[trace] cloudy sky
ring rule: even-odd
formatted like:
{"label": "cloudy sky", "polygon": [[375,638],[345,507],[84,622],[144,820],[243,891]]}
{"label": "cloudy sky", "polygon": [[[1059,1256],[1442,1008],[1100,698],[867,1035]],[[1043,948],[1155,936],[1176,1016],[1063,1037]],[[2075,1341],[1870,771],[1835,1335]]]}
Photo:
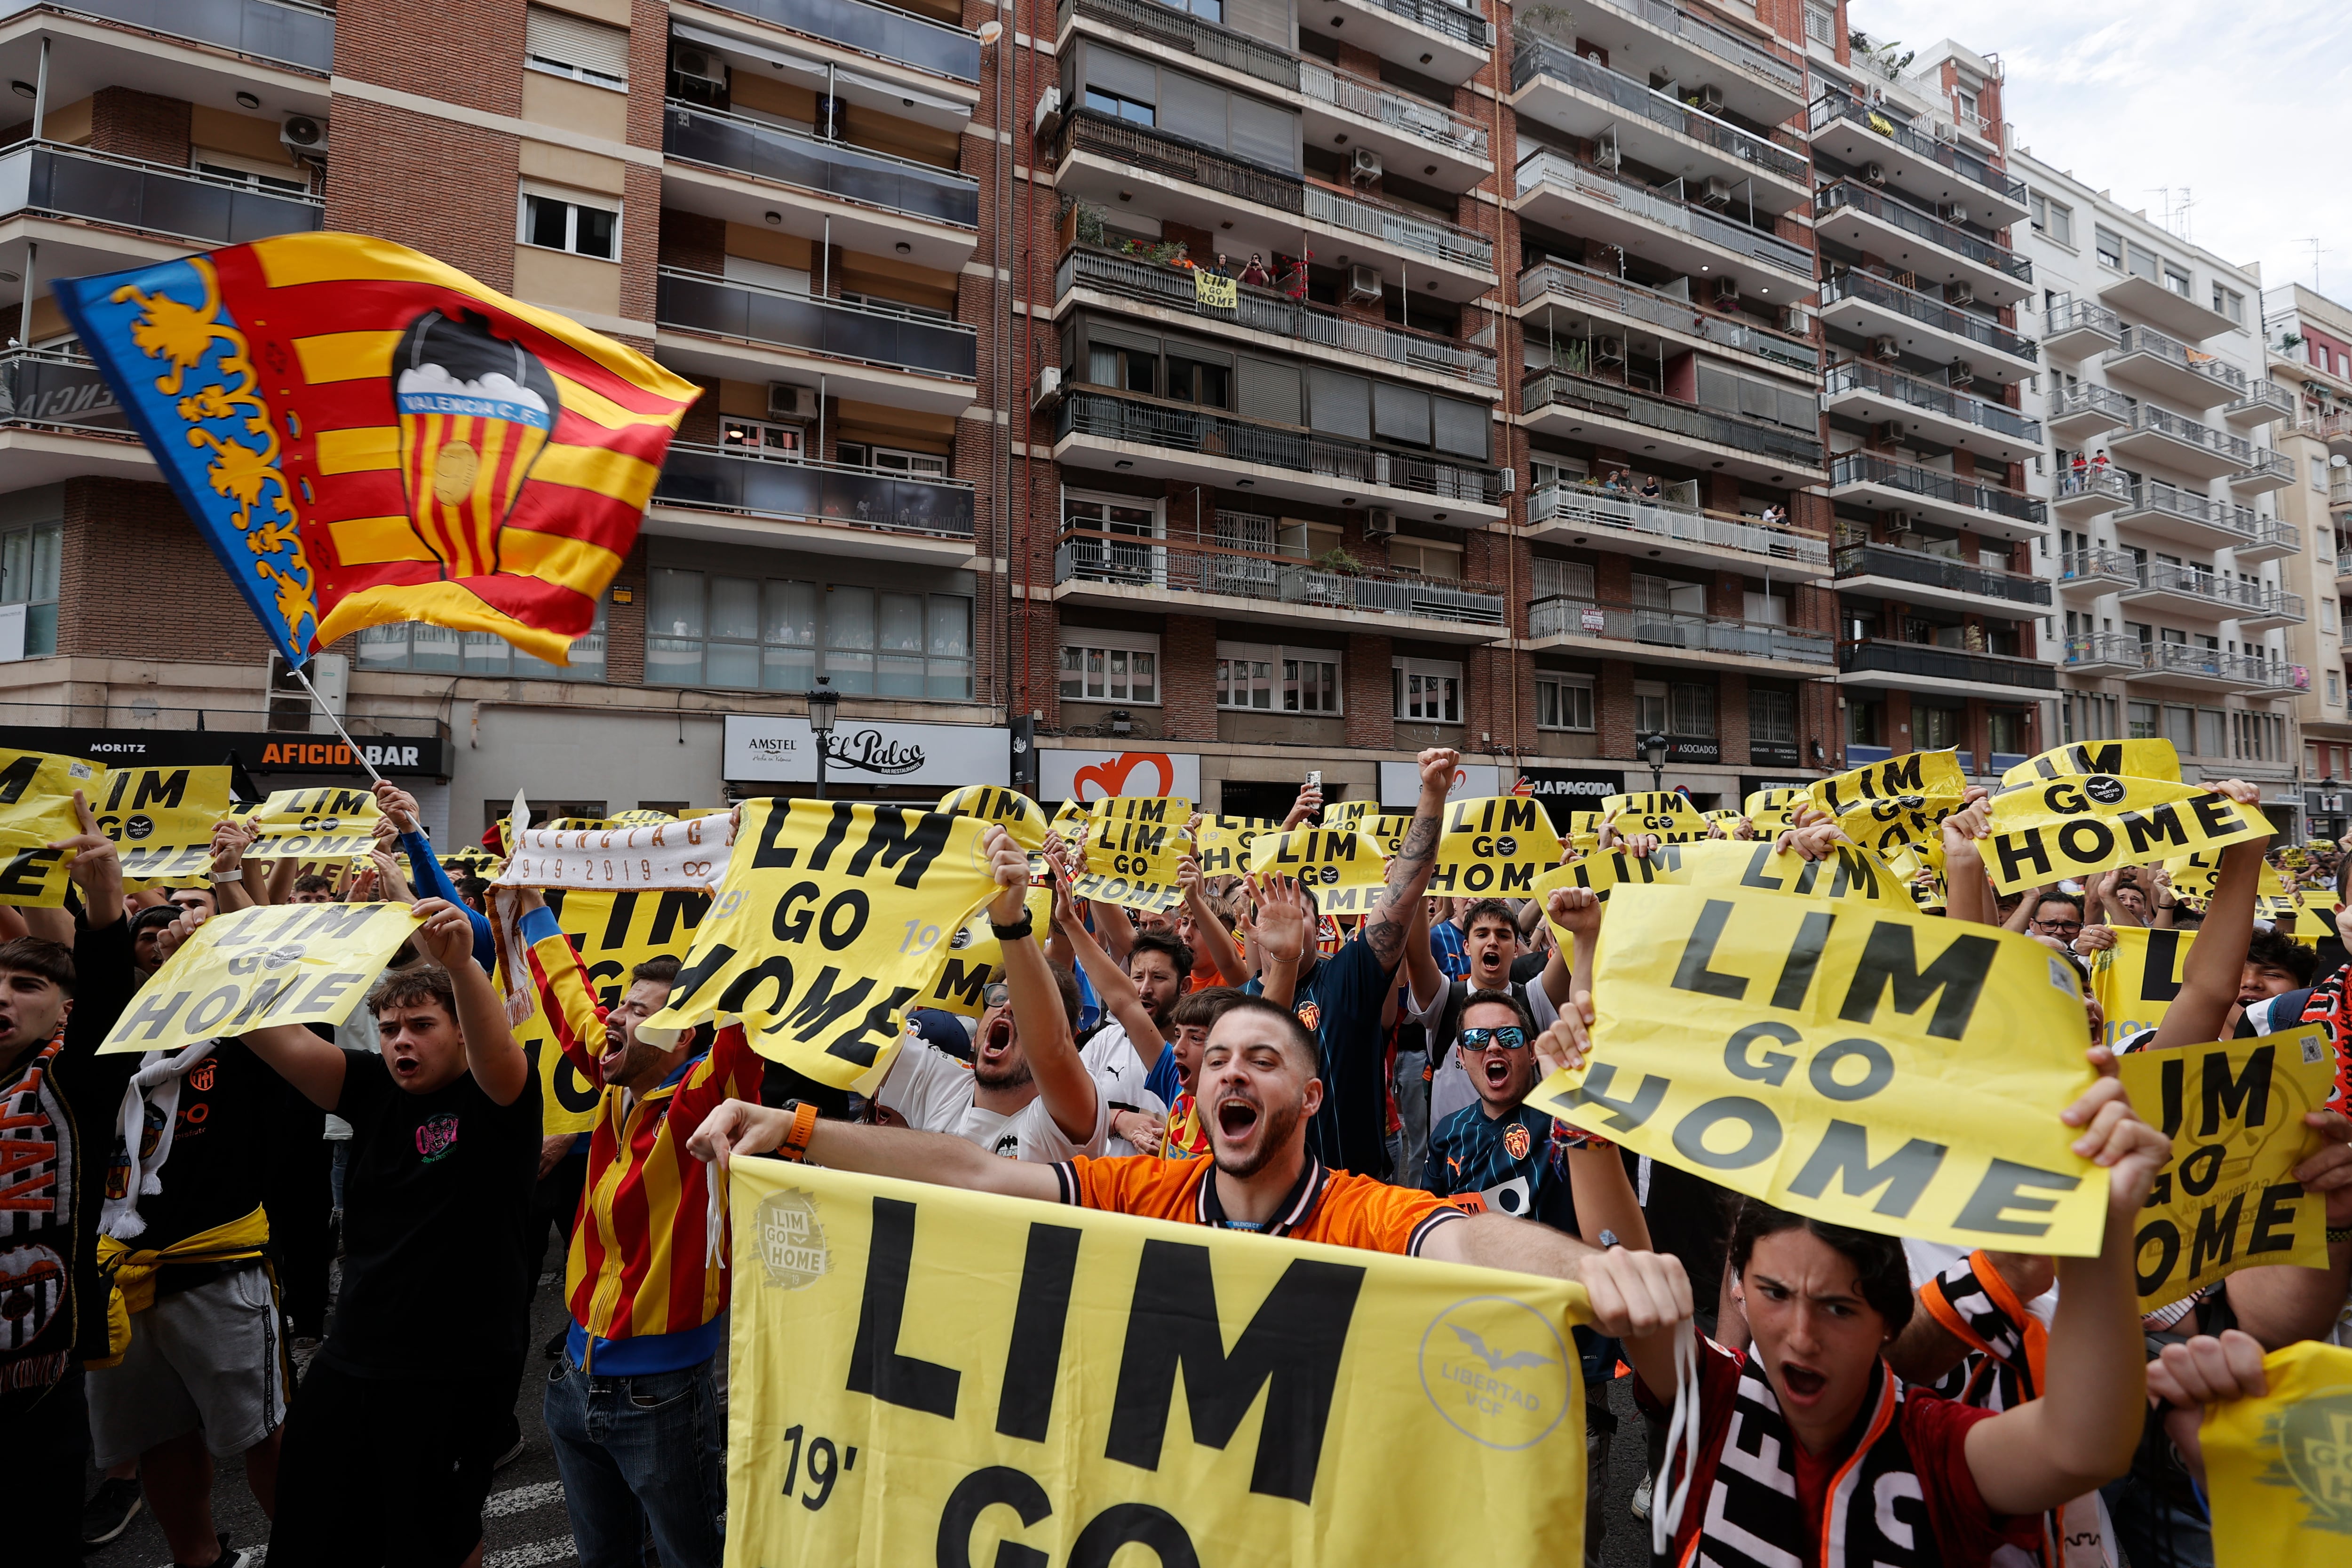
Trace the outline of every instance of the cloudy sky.
{"label": "cloudy sky", "polygon": [[2160,222],[2167,206],[2161,186],[2193,194],[2188,237],[2231,262],[2260,261],[2264,283],[2315,282],[2311,238],[2319,239],[2317,286],[2335,299],[2352,304],[2352,180],[2344,174],[2352,133],[2352,8],[2339,0],[2143,0],[2137,5],[2090,7],[2036,0],[1849,0],[1849,26],[1916,49],[1948,36],[1983,54],[1999,53],[2006,67],[2004,99],[2017,142],[2131,209],[2144,208]]}

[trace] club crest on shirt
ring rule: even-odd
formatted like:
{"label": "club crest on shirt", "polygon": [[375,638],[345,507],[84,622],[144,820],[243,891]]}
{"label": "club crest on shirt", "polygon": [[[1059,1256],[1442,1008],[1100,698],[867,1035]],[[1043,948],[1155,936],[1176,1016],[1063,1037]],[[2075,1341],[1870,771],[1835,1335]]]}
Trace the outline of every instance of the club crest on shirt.
{"label": "club crest on shirt", "polygon": [[1321,1010],[1318,1004],[1311,999],[1299,1004],[1295,1009],[1295,1015],[1305,1028],[1311,1032],[1318,1030],[1321,1015]]}
{"label": "club crest on shirt", "polygon": [[1531,1147],[1531,1135],[1524,1123],[1514,1121],[1504,1131],[1503,1146],[1507,1156],[1515,1162],[1525,1158]]}
{"label": "club crest on shirt", "polygon": [[417,1126],[415,1136],[417,1152],[424,1163],[436,1163],[454,1148],[458,1137],[459,1119],[455,1113],[444,1112],[428,1119]]}

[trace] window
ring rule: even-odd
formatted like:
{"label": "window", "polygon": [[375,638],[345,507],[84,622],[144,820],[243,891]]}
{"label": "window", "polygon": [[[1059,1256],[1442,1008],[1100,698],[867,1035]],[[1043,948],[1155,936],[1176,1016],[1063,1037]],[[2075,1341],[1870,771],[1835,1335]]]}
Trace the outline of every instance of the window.
{"label": "window", "polygon": [[2322,457],[2311,457],[2309,460],[2310,485],[2313,489],[2325,491],[2327,488],[2329,477],[2327,459]]}
{"label": "window", "polygon": [[2217,312],[2224,315],[2236,324],[2242,326],[2246,323],[2244,296],[2216,282],[2212,287],[2212,308]]}
{"label": "window", "polygon": [[2330,669],[2326,676],[2326,703],[2332,707],[2341,702],[2340,677],[2338,672]]}
{"label": "window", "polygon": [[194,155],[194,166],[197,173],[220,180],[230,181],[264,193],[284,193],[308,195],[311,187],[308,179],[294,174],[274,175],[242,167],[234,167],[215,162],[200,149]]}
{"label": "window", "polygon": [[1793,692],[1751,686],[1749,693],[1749,731],[1751,742],[1759,742],[1794,744],[1797,740],[1796,701]]}
{"label": "window", "polygon": [[2126,244],[2126,269],[2132,274],[2156,282],[2159,279],[2160,268],[2158,258],[2154,251],[2134,240],[2127,240]]}
{"label": "window", "polygon": [[796,691],[807,689],[821,672],[844,694],[968,701],[971,688],[971,600],[964,595],[888,592],[854,585],[728,576],[688,570],[656,568],[649,581],[646,683]]}
{"label": "window", "polygon": [[526,40],[526,68],[565,77],[599,87],[626,91],[629,31],[535,5],[527,6]]}
{"label": "window", "polygon": [[500,678],[602,683],[606,678],[606,601],[600,596],[591,631],[572,642],[565,666],[547,663],[513,647],[495,633],[460,632],[419,622],[405,622],[368,627],[358,633],[355,664],[362,671],[401,670]]}
{"label": "window", "polygon": [[1090,84],[1085,89],[1085,107],[1132,122],[1148,126],[1154,124],[1156,112],[1152,104],[1129,98]]}
{"label": "window", "polygon": [[1160,700],[1157,671],[1159,639],[1157,635],[1100,631],[1090,628],[1065,628],[1062,650],[1059,694],[1064,700],[1088,700],[1157,705]]}
{"label": "window", "polygon": [[1536,677],[1537,721],[1539,729],[1590,731],[1593,729],[1593,682],[1591,677],[1539,674]]}
{"label": "window", "polygon": [[1980,123],[1978,93],[1964,88],[1955,89],[1954,101],[1958,117],[1963,123],[1975,124]]}
{"label": "window", "polygon": [[1923,751],[1953,749],[1964,743],[1966,733],[1966,710],[1962,709],[1927,705],[1915,702],[1913,711],[1915,749]]}
{"label": "window", "polygon": [[949,460],[943,456],[854,443],[838,443],[836,448],[838,464],[882,471],[928,477],[946,477]]}
{"label": "window", "polygon": [[1229,366],[1184,358],[1171,353],[1167,359],[1168,398],[1207,407],[1223,409],[1232,407],[1231,388],[1232,372]]}
{"label": "window", "polygon": [[1675,683],[1669,689],[1668,733],[1676,737],[1694,738],[1713,738],[1717,734],[1717,721],[1716,689],[1711,685],[1690,683]]}
{"label": "window", "polygon": [[1397,720],[1451,724],[1461,723],[1462,666],[1456,662],[1399,658],[1392,662],[1393,715]]}
{"label": "window", "polygon": [[2193,282],[2189,272],[2167,260],[2162,265],[2163,282],[2168,289],[2185,299],[2193,299]]}
{"label": "window", "polygon": [[2123,244],[2121,237],[2101,226],[2094,228],[2097,259],[2101,265],[2120,271],[2124,265]]}
{"label": "window", "polygon": [[2022,755],[2028,751],[2028,716],[2023,710],[2008,709],[1991,709],[1987,711],[1989,751],[1995,755]]}
{"label": "window", "polygon": [[1884,702],[1849,698],[1846,708],[1845,744],[1854,746],[1877,746],[1883,731]]}
{"label": "window", "polygon": [[2222,757],[2228,755],[2226,713],[2221,710],[2203,709],[2199,711],[2199,755]]}
{"label": "window", "polygon": [[1805,31],[1808,40],[1833,47],[1835,39],[1835,14],[1833,9],[1808,5],[1805,13]]}
{"label": "window", "polygon": [[2164,738],[2171,742],[2177,752],[2185,754],[2194,754],[2194,729],[2195,709],[2182,705],[2166,705],[2163,716]]}
{"label": "window", "polygon": [[539,192],[527,191],[522,195],[520,240],[526,244],[606,260],[617,260],[618,212]]}
{"label": "window", "polygon": [[1099,342],[1089,342],[1086,380],[1090,384],[1152,395],[1157,392],[1158,355],[1150,351],[1117,346]]}
{"label": "window", "polygon": [[2321,598],[2318,602],[2322,631],[2330,635],[2336,635],[2337,629],[2336,601],[2331,598]]}
{"label": "window", "polygon": [[1390,564],[1392,570],[1418,574],[1428,578],[1458,581],[1463,575],[1463,546],[1434,542],[1392,537],[1389,546]]}
{"label": "window", "polygon": [[2031,195],[2032,227],[2052,240],[2063,245],[2072,246],[2072,210],[2067,205],[2051,200],[2039,193]]}
{"label": "window", "polygon": [[1222,708],[1312,714],[1340,713],[1340,656],[1334,650],[1288,648],[1272,646],[1220,642],[1217,646],[1217,705]]}
{"label": "window", "polygon": [[2132,700],[2126,704],[2129,739],[2153,739],[2158,736],[2159,709],[2157,703]]}
{"label": "window", "polygon": [[49,657],[56,652],[62,524],[47,522],[0,531],[0,642],[14,642],[7,625],[22,615],[22,658]]}
{"label": "window", "polygon": [[1637,680],[1634,689],[1635,710],[1634,722],[1636,738],[1667,731],[1667,689],[1665,683],[1658,681]]}
{"label": "window", "polygon": [[803,455],[803,432],[800,426],[735,417],[723,417],[720,421],[720,447],[740,455],[775,460],[800,461]]}

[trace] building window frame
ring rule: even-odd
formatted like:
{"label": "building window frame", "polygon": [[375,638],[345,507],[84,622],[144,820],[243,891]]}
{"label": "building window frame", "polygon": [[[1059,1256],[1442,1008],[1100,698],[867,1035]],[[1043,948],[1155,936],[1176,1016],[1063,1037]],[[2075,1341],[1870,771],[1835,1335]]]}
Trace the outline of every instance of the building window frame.
{"label": "building window frame", "polygon": [[[845,695],[888,700],[971,702],[974,599],[967,594],[886,590],[861,584],[735,574],[656,563],[647,578],[645,684],[649,687],[797,692],[808,689],[821,672]],[[656,616],[676,604],[688,578],[695,579],[696,621],[673,620],[665,632]],[[721,583],[732,601],[722,612],[734,617],[722,631],[715,585]]]}
{"label": "building window frame", "polygon": [[1160,638],[1159,634],[1080,626],[1064,626],[1061,633],[1061,658],[1057,687],[1062,702],[1106,702],[1135,707],[1160,707],[1164,700],[1164,673],[1160,659]]}
{"label": "building window frame", "polygon": [[1343,655],[1337,649],[1220,641],[1216,645],[1215,707],[1224,711],[1292,714],[1317,717],[1336,717],[1344,713]]}
{"label": "building window frame", "polygon": [[21,606],[24,625],[21,658],[54,657],[58,648],[63,525],[61,521],[49,521],[0,528],[0,608]]}
{"label": "building window frame", "polygon": [[1570,732],[1590,732],[1595,731],[1596,683],[1593,677],[1538,671],[1535,679],[1538,729]]}
{"label": "building window frame", "polygon": [[1392,717],[1396,721],[1453,725],[1462,724],[1464,667],[1459,661],[1398,657],[1392,658]]}
{"label": "building window frame", "polygon": [[[623,198],[594,195],[532,184],[525,184],[518,193],[517,243],[535,249],[547,250],[618,264],[623,219]],[[583,214],[607,220],[604,225],[582,225]],[[583,248],[600,237],[606,249]]]}

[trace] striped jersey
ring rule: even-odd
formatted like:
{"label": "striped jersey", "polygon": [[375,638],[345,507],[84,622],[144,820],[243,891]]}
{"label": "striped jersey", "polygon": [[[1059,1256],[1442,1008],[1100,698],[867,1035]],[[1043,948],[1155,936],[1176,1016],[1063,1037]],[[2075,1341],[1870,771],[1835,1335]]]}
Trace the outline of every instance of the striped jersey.
{"label": "striped jersey", "polygon": [[[719,1316],[727,1305],[729,1242],[723,1233],[715,1248],[707,1245],[709,1168],[685,1146],[708,1112],[730,1097],[757,1101],[764,1066],[737,1025],[721,1029],[708,1052],[689,1057],[662,1085],[634,1100],[617,1085],[604,1085],[589,1148],[588,1167],[566,1262],[566,1298],[572,1320],[572,1359],[593,1371],[622,1376],[677,1369],[706,1360],[720,1344]],[[530,972],[554,1040],[585,1082],[599,1084],[606,1009],[597,1001],[582,962],[550,912],[541,910],[523,921]]]}

